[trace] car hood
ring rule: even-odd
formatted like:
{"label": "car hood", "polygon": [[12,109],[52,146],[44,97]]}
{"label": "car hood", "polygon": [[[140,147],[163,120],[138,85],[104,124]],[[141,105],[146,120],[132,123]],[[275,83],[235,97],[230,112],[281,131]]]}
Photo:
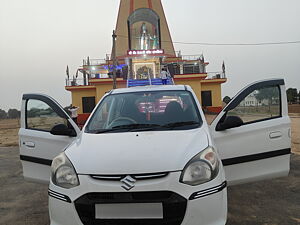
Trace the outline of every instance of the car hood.
{"label": "car hood", "polygon": [[134,132],[119,133],[93,134],[83,133],[81,137],[71,146],[65,152],[68,157],[74,166],[77,174],[96,174],[100,175],[153,173],[160,172],[166,172],[182,170],[190,159],[208,146],[207,130],[202,127],[197,129],[185,130]]}

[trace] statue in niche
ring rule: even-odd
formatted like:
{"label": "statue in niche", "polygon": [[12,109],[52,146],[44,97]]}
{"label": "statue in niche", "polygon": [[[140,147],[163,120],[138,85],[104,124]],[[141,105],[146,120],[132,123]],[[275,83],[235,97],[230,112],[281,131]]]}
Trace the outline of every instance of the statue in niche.
{"label": "statue in niche", "polygon": [[150,45],[150,36],[147,29],[146,24],[147,23],[143,23],[141,27],[140,36],[140,49],[143,50],[148,50]]}
{"label": "statue in niche", "polygon": [[153,42],[152,45],[152,49],[159,49],[159,42],[158,38],[156,34],[154,34],[152,38],[151,36],[150,38]]}
{"label": "statue in niche", "polygon": [[155,30],[153,36],[151,34],[148,30],[147,26],[145,22],[143,22],[140,29],[140,33],[139,37],[137,37],[139,40],[139,44],[138,48],[141,50],[158,49],[159,49],[159,37],[158,37],[156,29]]}

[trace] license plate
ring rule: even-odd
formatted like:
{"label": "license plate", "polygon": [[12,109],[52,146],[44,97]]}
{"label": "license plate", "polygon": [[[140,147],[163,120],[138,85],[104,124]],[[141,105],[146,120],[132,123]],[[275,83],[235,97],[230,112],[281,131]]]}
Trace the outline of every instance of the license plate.
{"label": "license plate", "polygon": [[96,219],[163,219],[163,207],[162,203],[122,203],[118,204],[96,204],[95,207],[95,215]]}

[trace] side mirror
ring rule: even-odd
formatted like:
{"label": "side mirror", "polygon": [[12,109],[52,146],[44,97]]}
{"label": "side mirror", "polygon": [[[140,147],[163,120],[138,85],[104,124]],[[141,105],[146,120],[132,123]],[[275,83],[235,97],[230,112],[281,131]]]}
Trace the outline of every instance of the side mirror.
{"label": "side mirror", "polygon": [[68,128],[65,124],[57,124],[59,125],[55,125],[51,130],[50,133],[53,135],[68,136],[72,137],[76,137],[77,135],[74,129],[72,129]]}
{"label": "side mirror", "polygon": [[219,122],[216,127],[216,131],[221,131],[233,128],[238,127],[244,124],[243,123],[243,122],[241,118],[237,116],[226,116],[225,120],[223,122]]}

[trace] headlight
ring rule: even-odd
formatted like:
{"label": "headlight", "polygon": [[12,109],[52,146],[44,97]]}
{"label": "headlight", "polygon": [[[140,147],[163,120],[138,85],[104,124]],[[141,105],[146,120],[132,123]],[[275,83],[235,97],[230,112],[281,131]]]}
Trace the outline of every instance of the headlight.
{"label": "headlight", "polygon": [[209,146],[204,150],[197,155],[191,160],[188,163],[185,167],[181,175],[180,182],[190,185],[195,186],[209,181],[213,179],[217,176],[219,169],[219,161],[216,154],[214,148]]}
{"label": "headlight", "polygon": [[51,178],[53,183],[58,186],[61,187],[69,189],[75,187],[79,185],[79,182],[78,177],[75,170],[73,166],[69,160],[64,153],[61,153],[61,154],[54,158],[52,162],[51,169]]}

